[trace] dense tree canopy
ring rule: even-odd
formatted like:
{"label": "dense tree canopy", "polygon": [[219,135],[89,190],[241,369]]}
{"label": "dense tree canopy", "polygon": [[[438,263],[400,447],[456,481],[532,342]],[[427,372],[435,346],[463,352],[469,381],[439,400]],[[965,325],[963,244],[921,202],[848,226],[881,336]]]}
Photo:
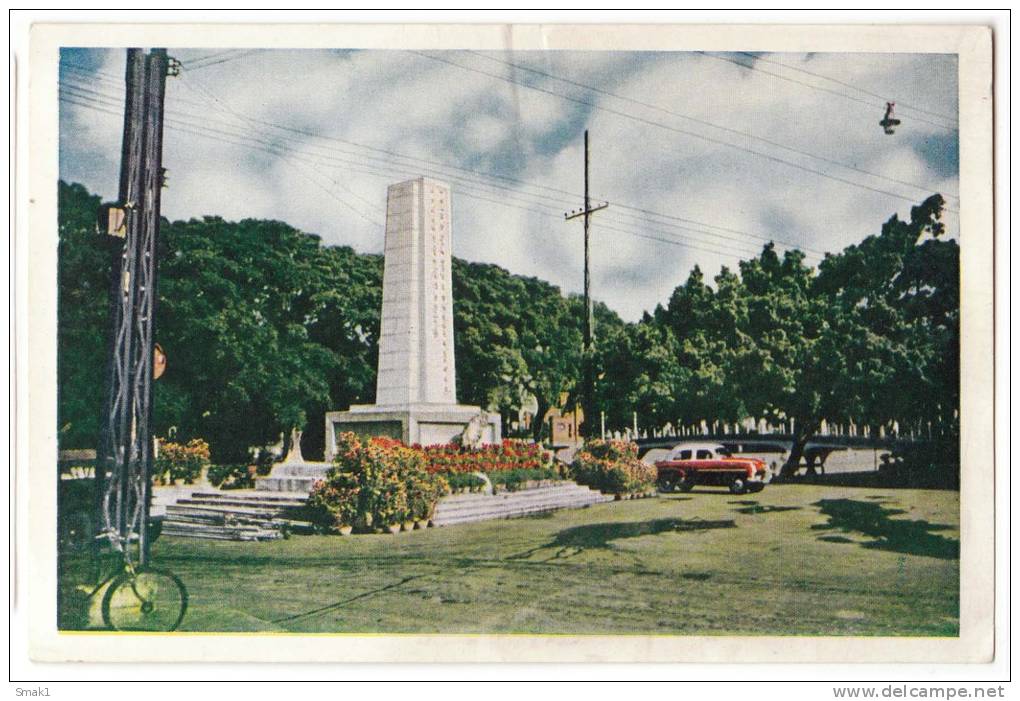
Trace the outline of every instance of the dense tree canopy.
{"label": "dense tree canopy", "polygon": [[[666,302],[636,323],[625,324],[603,304],[596,304],[597,403],[611,429],[627,426],[636,411],[643,426],[688,425],[767,417],[796,431],[792,460],[824,419],[877,426],[930,424],[942,435],[957,435],[959,395],[959,248],[939,223],[942,199],[936,195],[913,209],[909,222],[892,217],[879,232],[809,268],[799,250],[779,254],[771,244],[734,270],[723,268],[710,285],[697,266]],[[156,390],[156,432],[208,439],[217,460],[241,460],[249,447],[272,443],[291,426],[306,426],[306,456],[321,450],[324,411],[374,401],[381,300],[382,258],[328,245],[281,222],[208,217],[162,224],[157,338],[169,355],[168,370]],[[453,260],[453,288],[458,400],[500,411],[506,427],[523,405],[537,405],[539,419],[566,396],[573,404],[580,380],[583,301],[539,279],[514,275],[497,266]],[[58,420],[62,446],[95,446],[101,412],[107,338],[109,283],[114,244],[93,232],[98,200],[79,185],[59,184]]]}
{"label": "dense tree canopy", "polygon": [[[321,245],[319,239],[280,222],[248,220],[230,223],[214,216],[162,224],[156,337],[169,355],[168,370],[157,386],[155,428],[160,436],[174,430],[178,438],[198,436],[208,439],[217,460],[241,460],[249,447],[272,443],[291,426],[304,426],[306,456],[322,450],[323,412],[374,401],[381,300],[382,257]],[[498,267],[453,260],[455,343],[459,401],[499,410],[507,420],[534,397],[543,413],[574,389],[579,366],[581,311],[580,300],[565,297],[558,288],[535,278],[517,277]],[[101,411],[107,328],[107,302],[112,246],[93,231],[98,200],[79,186],[60,183],[60,439],[67,446],[95,445]],[[596,311],[599,325],[623,327],[617,316],[601,304]]]}

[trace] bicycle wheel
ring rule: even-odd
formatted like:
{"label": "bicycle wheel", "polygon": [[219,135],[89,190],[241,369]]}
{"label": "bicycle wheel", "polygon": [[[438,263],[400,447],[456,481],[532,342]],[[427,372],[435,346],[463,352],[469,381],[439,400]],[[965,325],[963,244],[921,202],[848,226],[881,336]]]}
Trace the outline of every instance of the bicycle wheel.
{"label": "bicycle wheel", "polygon": [[187,608],[188,598],[186,589],[178,577],[166,571],[142,567],[133,573],[124,572],[111,583],[103,599],[102,612],[104,622],[111,629],[119,631],[136,631],[167,632],[175,630],[183,619]]}

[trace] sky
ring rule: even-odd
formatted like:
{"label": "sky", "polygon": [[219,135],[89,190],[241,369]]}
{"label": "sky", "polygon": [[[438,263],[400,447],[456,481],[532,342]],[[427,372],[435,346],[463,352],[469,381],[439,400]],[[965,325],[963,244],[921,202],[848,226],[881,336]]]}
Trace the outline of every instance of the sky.
{"label": "sky", "polygon": [[[592,215],[592,294],[629,321],[665,302],[697,264],[708,278],[758,253],[766,242],[805,251],[809,264],[879,231],[883,222],[938,191],[948,202],[944,219],[949,235],[959,237],[958,92],[956,56],[942,54],[619,52],[508,52],[365,50],[170,49],[183,66],[180,75],[167,80],[164,164],[169,174],[162,215],[175,220],[216,214],[227,219],[272,218],[365,253],[382,252],[386,187],[425,174],[452,186],[453,255],[551,281],[567,292],[580,292],[583,278],[583,236],[581,220],[564,221],[563,213],[583,205],[584,130],[589,130],[591,197],[610,206]],[[60,176],[112,201],[117,193],[123,108],[124,49],[66,49],[61,50]],[[878,124],[890,99],[901,125],[889,136]]]}

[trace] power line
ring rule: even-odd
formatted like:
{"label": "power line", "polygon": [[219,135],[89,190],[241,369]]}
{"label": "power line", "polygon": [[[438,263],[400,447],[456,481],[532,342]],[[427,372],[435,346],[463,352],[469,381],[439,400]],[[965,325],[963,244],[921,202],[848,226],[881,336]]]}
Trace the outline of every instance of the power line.
{"label": "power line", "polygon": [[[317,139],[336,142],[350,146],[421,164],[435,172],[441,172],[444,168],[477,176],[515,183],[522,186],[556,193],[572,199],[580,196],[578,193],[546,185],[539,185],[506,175],[475,170],[451,164],[412,157],[395,152],[349,141],[336,136],[324,135],[308,130],[283,125],[249,116],[242,116],[223,102],[197,81],[192,81],[192,87],[200,90],[234,117],[283,131]],[[643,214],[652,215],[672,220],[728,232],[763,241],[771,241],[792,247],[800,247],[802,245],[770,237],[766,237],[749,232],[674,215],[669,215],[625,204],[621,204],[614,200],[615,207]],[[337,151],[350,155],[366,157],[357,152]],[[534,196],[544,197],[534,193],[525,193]],[[557,204],[562,205],[564,201],[557,199]],[[457,177],[449,174],[444,177]],[[186,80],[181,84],[188,84]]]}
{"label": "power line", "polygon": [[[815,257],[820,259],[824,253],[802,245],[783,241],[774,237],[759,236],[737,230],[704,223],[688,218],[664,214],[628,205],[615,205],[620,209],[626,209],[637,214],[629,214],[622,212],[617,215],[611,215],[611,219],[625,226],[645,225],[649,224],[659,227],[665,226],[704,236],[721,239],[746,245],[748,237],[764,242],[773,242],[792,248],[798,248]],[[506,190],[513,194],[503,196],[530,205],[541,206],[552,211],[561,212],[567,205],[558,197],[550,197],[536,193],[520,192],[487,182],[475,180],[454,174],[439,172],[445,177],[458,184],[461,188],[475,184],[488,188],[496,188]],[[192,115],[185,112],[171,111],[171,115],[180,115],[185,118],[200,120],[200,126],[208,128],[210,124],[220,123],[203,116]],[[740,235],[740,239],[715,231],[707,231],[702,228],[696,228],[692,225],[715,228]],[[364,162],[326,156],[332,161],[347,164],[359,164]],[[235,119],[241,121],[245,118],[221,103],[220,103]],[[345,152],[326,148],[327,154],[338,153],[345,155],[352,155]],[[536,202],[528,197],[534,197],[553,202],[555,206],[551,205],[546,202]],[[351,194],[365,202],[371,207],[375,207],[349,189],[344,188]],[[621,221],[620,216],[638,220],[638,225],[630,221]],[[241,139],[249,135],[228,134]],[[229,128],[247,128],[246,126],[240,127],[228,123]],[[107,98],[113,106],[117,103],[111,98]],[[384,160],[386,167],[390,167],[391,163]],[[81,88],[88,93],[89,88]],[[361,158],[362,154],[354,154]],[[269,142],[258,141],[263,144]],[[224,134],[229,132],[218,132]]]}
{"label": "power line", "polygon": [[257,48],[244,51],[240,53],[197,65],[193,63],[186,66],[189,70],[193,71],[201,69],[231,61],[237,60],[255,53],[262,51],[262,49]]}
{"label": "power line", "polygon": [[[736,59],[707,52],[698,52],[704,56],[736,65],[749,70],[757,71],[769,76],[816,90],[841,97],[848,100],[874,108],[876,106],[872,101],[853,96],[840,91],[813,84],[766,70],[752,64],[745,63]],[[957,127],[936,122],[915,116],[911,119],[937,127],[954,131],[958,131]]]}
{"label": "power line", "polygon": [[[393,155],[402,159],[423,163],[433,171],[441,173],[445,178],[464,181],[462,177],[436,167],[437,162],[412,157],[359,144],[335,137],[324,136],[313,132],[286,127],[276,123],[243,115],[224,103],[196,81],[192,87],[199,89],[222,110],[235,117],[276,129],[326,141],[335,141],[348,145]],[[615,204],[618,208],[630,210],[639,213],[656,215],[673,220],[743,236],[765,242],[771,241],[790,247],[799,247],[809,252],[813,250],[798,244],[779,240],[774,237],[765,237],[735,229],[730,229],[692,218],[663,214],[650,210],[623,204]],[[563,194],[573,198],[573,193],[555,188],[528,183],[521,180],[473,170],[446,163],[439,163],[444,167],[488,178],[494,178],[518,183],[527,187]],[[564,200],[559,197],[551,197],[535,193],[520,193],[529,196],[555,201],[558,208],[564,206]],[[668,226],[731,240],[732,238],[709,232],[700,232],[689,227],[666,223]],[[325,150],[364,158],[364,154],[327,148]],[[487,187],[507,187],[475,181]],[[394,161],[373,157],[379,160]],[[821,250],[812,252],[822,254]],[[663,222],[655,222],[662,226]]]}
{"label": "power line", "polygon": [[[800,244],[787,242],[774,236],[760,236],[683,217],[665,214],[629,205],[616,204],[617,209],[629,210],[635,214],[623,212],[611,215],[610,220],[623,226],[646,228],[650,225],[661,231],[664,226],[695,234],[699,237],[723,239],[723,244],[713,241],[712,244],[732,247],[731,241],[750,247],[747,238],[753,238],[763,242],[772,242],[791,248],[798,248],[813,258],[822,259],[824,252]],[[540,206],[549,211],[562,212],[568,205],[560,198],[522,191],[508,190],[511,194],[502,196],[530,206]],[[453,174],[439,172],[464,189],[474,184],[487,188],[507,189],[506,187]],[[366,163],[360,160],[353,161],[348,159],[327,155],[330,167],[337,167],[336,163],[343,163],[345,169],[350,170],[347,164],[355,165]],[[201,126],[206,127],[217,122],[205,116],[200,117],[186,113],[172,112],[199,121]],[[407,171],[393,171],[391,162],[384,161],[387,172],[396,172],[400,176],[406,175]],[[217,130],[218,133],[240,138],[247,137],[247,133],[241,135]],[[325,148],[327,154],[339,153],[349,156],[348,152]],[[240,121],[244,118],[223,105],[233,117]],[[344,188],[349,193],[365,202],[370,207],[376,207],[348,189]],[[545,202],[536,202],[529,197],[552,201],[555,206]],[[720,232],[729,231],[738,235],[740,239]],[[696,226],[713,228],[719,231],[707,231]],[[323,165],[322,157],[312,162]],[[230,128],[248,128],[246,125],[239,127],[230,124]],[[359,158],[364,158],[363,154],[355,154]],[[313,156],[321,155],[312,151]],[[258,141],[263,145],[269,142]],[[117,104],[111,99],[111,104]]]}
{"label": "power line", "polygon": [[474,50],[466,50],[470,54],[523,71],[549,78],[580,88],[686,120],[745,138],[751,139],[807,157],[854,171],[890,182],[911,187],[930,193],[933,189],[927,186],[869,171],[841,161],[823,156],[764,137],[732,128],[710,121],[672,110],[647,102],[615,93],[527,66],[497,58]]}
{"label": "power line", "polygon": [[726,141],[627,113],[589,101],[565,95],[560,93],[460,64],[436,56],[413,50],[407,50],[407,52],[429,59],[506,82],[625,118],[703,140],[712,143],[752,154],[764,159],[791,167],[848,185],[908,202],[914,203],[916,198],[874,187],[780,158],[771,154],[737,145]]}
{"label": "power line", "polygon": [[738,52],[753,59],[782,67],[791,70],[820,78],[858,91],[862,93],[879,99],[884,102],[894,101],[898,108],[903,107],[909,110],[948,120],[952,123],[958,122],[957,117],[924,109],[905,102],[898,98],[888,97],[865,89],[851,83],[840,80],[831,76],[811,71],[782,62],[749,52]]}
{"label": "power line", "polygon": [[217,58],[235,53],[242,49],[233,48],[224,50],[215,51],[207,55],[191,58],[187,62],[187,66],[192,66]]}
{"label": "power line", "polygon": [[[747,258],[756,256],[754,252],[723,247],[718,248],[652,235],[638,231],[609,226],[602,224],[602,228],[622,234],[728,257]],[[210,129],[204,130],[199,127],[179,125],[176,120],[168,120],[167,125],[171,129],[201,137],[250,149],[255,148],[275,156],[282,157],[287,155],[267,143],[255,145],[236,135],[228,135],[234,138],[224,138],[215,134],[218,130]],[[537,209],[511,204],[505,201],[491,198],[459,188],[460,194],[469,198],[530,212],[559,222],[559,215]],[[121,115],[116,109],[110,109],[76,100],[71,96],[60,96],[61,101],[108,114],[116,117]],[[390,173],[366,172],[377,177],[390,178]],[[653,233],[667,234],[653,230]],[[345,206],[350,207],[349,203],[344,202]],[[320,163],[311,159],[311,163]]]}

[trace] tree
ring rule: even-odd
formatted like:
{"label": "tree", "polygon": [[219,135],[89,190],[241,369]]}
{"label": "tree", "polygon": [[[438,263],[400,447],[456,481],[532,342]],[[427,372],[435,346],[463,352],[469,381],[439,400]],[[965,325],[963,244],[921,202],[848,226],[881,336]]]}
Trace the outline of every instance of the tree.
{"label": "tree", "polygon": [[866,373],[864,360],[858,362],[857,374],[871,393],[862,398],[862,413],[874,427],[895,421],[932,422],[943,435],[958,436],[959,380],[959,249],[956,241],[943,239],[944,227],[940,221],[944,200],[936,194],[912,209],[908,223],[892,217],[883,226],[880,235],[870,237],[821,262],[816,287],[833,301],[833,313],[858,323],[857,337],[880,341],[885,353],[880,377],[874,367]]}
{"label": "tree", "polygon": [[[724,268],[716,278],[714,291],[705,284],[700,270],[695,268],[685,284],[675,289],[668,304],[641,322],[667,327],[677,339],[677,365],[673,412],[681,422],[702,419],[728,421],[754,416],[792,425],[794,440],[784,472],[789,475],[799,464],[805,446],[823,422],[864,422],[875,428],[906,420],[932,423],[943,433],[956,436],[959,399],[959,249],[954,241],[944,240],[940,214],[943,201],[937,194],[913,209],[908,223],[892,216],[880,233],[823,260],[817,272],[804,264],[801,251],[789,251],[780,256],[769,243],[757,257],[741,262],[738,275]],[[627,347],[626,354],[647,354],[649,369],[662,365],[655,350]],[[638,407],[642,402],[620,388],[614,393]],[[642,385],[640,373],[629,373],[627,381],[632,387]],[[644,410],[655,416],[657,410],[646,404]],[[660,385],[655,393],[669,391]]]}
{"label": "tree", "polygon": [[[579,296],[564,297],[559,288],[535,278],[516,276],[497,266],[462,262],[455,259],[453,270],[455,339],[458,370],[458,396],[459,400],[499,409],[505,418],[518,410],[529,397],[534,398],[537,408],[532,426],[533,439],[540,440],[543,427],[542,419],[550,408],[558,406],[565,394],[572,403],[572,393],[579,381],[582,342],[583,302]],[[600,303],[594,308],[597,333],[611,333],[611,329],[622,326],[618,316]]]}
{"label": "tree", "polygon": [[96,213],[101,201],[77,184],[69,185],[61,181],[58,185],[58,299],[57,317],[58,443],[65,448],[97,447],[105,399],[103,388],[109,349],[109,313],[112,257],[115,253],[116,241],[96,233]]}
{"label": "tree", "polygon": [[309,298],[310,304],[306,318],[310,340],[330,350],[334,361],[326,376],[329,392],[325,400],[306,404],[307,420],[302,438],[304,457],[320,457],[324,448],[325,413],[354,404],[368,404],[374,402],[382,299],[382,275],[383,261],[381,256],[359,254],[349,247],[320,247],[315,261],[314,284]]}
{"label": "tree", "polygon": [[262,445],[306,422],[308,406],[329,401],[328,375],[338,363],[334,353],[310,337],[309,327],[321,311],[321,254],[317,238],[300,232],[280,222],[248,220],[232,223],[213,217],[176,223],[163,227],[168,253],[161,263],[157,333],[171,360],[156,397],[157,430],[166,431],[173,424],[181,437],[208,436],[216,461],[246,460],[248,447]]}

